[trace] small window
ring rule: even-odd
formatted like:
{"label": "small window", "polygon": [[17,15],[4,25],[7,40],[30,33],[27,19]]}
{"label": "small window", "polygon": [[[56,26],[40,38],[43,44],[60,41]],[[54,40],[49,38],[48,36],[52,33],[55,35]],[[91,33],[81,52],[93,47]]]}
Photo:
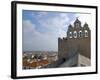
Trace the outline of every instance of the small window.
{"label": "small window", "polygon": [[69,38],[72,38],[72,32],[69,32]]}
{"label": "small window", "polygon": [[76,27],[79,27],[79,23],[76,23]]}
{"label": "small window", "polygon": [[77,38],[77,32],[75,30],[73,36],[74,34],[74,38]]}
{"label": "small window", "polygon": [[79,37],[82,37],[82,31],[79,31]]}
{"label": "small window", "polygon": [[85,30],[85,37],[88,37],[88,32],[89,31]]}

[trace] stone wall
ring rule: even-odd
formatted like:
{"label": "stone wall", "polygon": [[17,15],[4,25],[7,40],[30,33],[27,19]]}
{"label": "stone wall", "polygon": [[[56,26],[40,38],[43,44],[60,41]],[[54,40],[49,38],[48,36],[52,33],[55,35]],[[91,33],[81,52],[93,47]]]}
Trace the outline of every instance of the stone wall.
{"label": "stone wall", "polygon": [[78,39],[80,38],[69,38],[63,39],[59,38],[58,41],[58,57],[59,59],[64,58],[68,58],[69,56],[70,55],[74,53],[75,53],[75,51],[81,52],[79,53],[86,57],[91,58],[91,39],[89,35],[89,37],[85,37]]}

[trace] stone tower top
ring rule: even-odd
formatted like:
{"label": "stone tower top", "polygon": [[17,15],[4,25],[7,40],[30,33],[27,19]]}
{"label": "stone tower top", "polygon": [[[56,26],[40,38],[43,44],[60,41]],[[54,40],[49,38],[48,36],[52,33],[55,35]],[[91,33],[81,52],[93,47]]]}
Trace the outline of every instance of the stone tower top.
{"label": "stone tower top", "polygon": [[78,18],[77,17],[74,23],[74,27],[77,28],[81,27],[81,20],[80,22]]}
{"label": "stone tower top", "polygon": [[76,19],[73,26],[70,24],[68,27],[67,34],[67,38],[70,39],[71,37],[71,39],[75,38],[79,39],[80,37],[80,39],[84,38],[88,38],[90,35],[90,30],[87,23],[84,24],[82,28],[81,23],[81,22],[77,17]]}
{"label": "stone tower top", "polygon": [[84,31],[85,29],[89,30],[88,23],[87,25],[86,21],[83,27]]}

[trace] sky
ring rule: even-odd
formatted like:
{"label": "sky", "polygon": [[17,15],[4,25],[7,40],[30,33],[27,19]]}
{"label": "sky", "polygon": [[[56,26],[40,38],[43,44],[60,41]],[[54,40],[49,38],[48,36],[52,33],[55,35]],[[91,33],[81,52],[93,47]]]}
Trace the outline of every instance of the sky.
{"label": "sky", "polygon": [[73,25],[73,22],[76,20],[77,16],[82,23],[82,27],[85,22],[87,22],[89,24],[91,23],[91,19],[89,18],[91,18],[90,14],[75,13],[59,12],[51,12],[41,11],[27,10],[23,10],[22,15],[22,45],[23,51],[58,51],[58,37],[62,38],[67,36],[66,31],[67,33],[68,25],[71,24]]}

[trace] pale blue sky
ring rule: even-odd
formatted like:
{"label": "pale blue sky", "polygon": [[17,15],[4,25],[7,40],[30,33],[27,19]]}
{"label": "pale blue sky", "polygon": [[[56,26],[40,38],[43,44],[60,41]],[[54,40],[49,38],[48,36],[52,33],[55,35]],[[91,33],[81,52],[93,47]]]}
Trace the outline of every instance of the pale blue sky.
{"label": "pale blue sky", "polygon": [[22,43],[23,51],[58,51],[58,37],[62,37],[61,38],[66,36],[67,29],[69,24],[71,23],[72,24],[75,20],[77,16],[76,17],[76,13],[72,13],[56,12],[51,12],[39,11],[27,10],[23,10],[22,15],[22,23],[23,21],[22,26],[23,26],[22,37],[23,35]]}

